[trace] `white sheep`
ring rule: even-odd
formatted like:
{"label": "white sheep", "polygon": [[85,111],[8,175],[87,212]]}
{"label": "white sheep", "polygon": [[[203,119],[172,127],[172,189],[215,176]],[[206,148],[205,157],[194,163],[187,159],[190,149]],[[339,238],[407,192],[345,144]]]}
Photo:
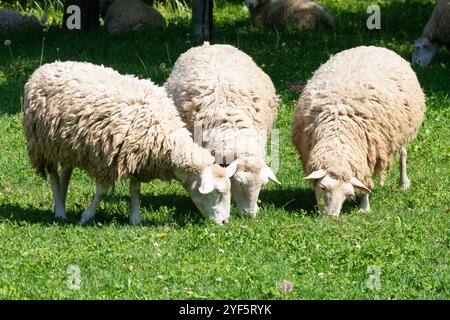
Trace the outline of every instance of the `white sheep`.
{"label": "white sheep", "polygon": [[450,0],[439,0],[434,9],[431,18],[424,29],[421,37],[415,41],[414,45],[412,61],[413,64],[417,64],[423,67],[427,67],[438,52],[441,45],[446,45],[450,51]]}
{"label": "white sheep", "polygon": [[335,23],[333,15],[323,6],[313,1],[305,0],[246,0],[252,22],[255,25],[266,25],[276,27],[283,27],[312,28],[320,26],[327,27],[333,27]]}
{"label": "white sheep", "polygon": [[112,34],[125,31],[136,30],[144,27],[161,28],[165,28],[165,21],[162,15],[154,8],[146,4],[140,0],[116,0],[112,2],[112,4],[107,3],[104,5],[109,5],[106,10],[105,17],[105,29],[108,33]]}
{"label": "white sheep", "polygon": [[338,216],[346,198],[353,197],[356,193],[362,193],[361,211],[369,211],[369,193],[373,186],[372,175],[379,175],[381,184],[384,183],[387,170],[391,167],[393,155],[397,150],[400,154],[401,176],[401,186],[408,189],[410,183],[406,171],[406,145],[415,137],[423,119],[425,107],[425,97],[416,76],[407,61],[388,49],[375,47],[357,47],[339,53],[332,57],[316,71],[305,87],[296,107],[295,119],[292,125],[292,140],[299,153],[307,179],[313,182],[317,203],[321,211]]}
{"label": "white sheep", "polygon": [[0,31],[10,31],[25,28],[37,28],[41,26],[45,22],[46,16],[43,17],[42,23],[34,16],[26,16],[11,10],[0,8]]}
{"label": "white sheep", "polygon": [[[49,174],[55,205],[55,215],[59,218],[66,218],[65,201],[72,168],[80,167],[96,180],[96,193],[92,202],[82,215],[81,224],[94,216],[96,209],[110,187],[119,179],[130,178],[131,208],[130,223],[139,225],[139,192],[141,183],[157,178],[167,180],[174,178],[180,181],[204,216],[213,218],[218,225],[228,222],[231,198],[229,177],[236,171],[236,164],[223,168],[214,163],[214,157],[206,150],[194,144],[191,135],[180,118],[176,109],[164,90],[148,80],[140,80],[132,76],[120,74],[112,69],[81,62],[56,62],[41,66],[33,74],[25,86],[24,128],[27,141],[27,149],[31,165],[43,177]],[[58,173],[58,165],[62,168],[60,177]]]}
{"label": "white sheep", "polygon": [[231,180],[232,196],[237,205],[238,213],[254,217],[258,211],[257,201],[261,187],[270,180],[279,182],[265,161],[265,149],[268,135],[271,131],[277,112],[278,99],[271,79],[254,62],[248,55],[229,45],[205,45],[190,49],[179,57],[175,64],[172,72],[165,84],[165,88],[177,107],[183,120],[187,123],[187,128],[194,133],[194,140],[214,154],[218,163],[230,164],[236,158],[238,168]]}

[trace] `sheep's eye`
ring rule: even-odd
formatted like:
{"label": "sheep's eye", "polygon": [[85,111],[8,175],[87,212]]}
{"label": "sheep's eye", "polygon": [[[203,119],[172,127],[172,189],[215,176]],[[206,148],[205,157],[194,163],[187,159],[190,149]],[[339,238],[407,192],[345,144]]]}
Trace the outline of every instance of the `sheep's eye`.
{"label": "sheep's eye", "polygon": [[319,186],[321,190],[326,190],[325,186],[321,184]]}

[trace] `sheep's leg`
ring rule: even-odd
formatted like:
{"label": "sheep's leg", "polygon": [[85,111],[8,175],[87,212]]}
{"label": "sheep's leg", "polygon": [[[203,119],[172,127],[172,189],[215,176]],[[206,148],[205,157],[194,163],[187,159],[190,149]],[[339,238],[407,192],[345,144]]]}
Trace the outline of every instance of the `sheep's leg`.
{"label": "sheep's leg", "polygon": [[140,191],[141,183],[132,177],[130,180],[130,186],[131,206],[131,210],[130,217],[129,221],[131,225],[139,225],[140,223],[140,217],[139,213],[140,203]]}
{"label": "sheep's leg", "polygon": [[50,173],[50,182],[54,200],[55,206],[55,218],[63,219],[67,219],[66,218],[65,208],[61,193],[59,181],[59,177],[57,172],[56,170]]}
{"label": "sheep's leg", "polygon": [[109,188],[110,187],[97,183],[96,186],[96,193],[91,203],[88,208],[86,208],[82,215],[81,219],[80,224],[84,224],[88,221],[94,216],[97,209],[100,203],[103,199],[105,195],[106,195]]}
{"label": "sheep's leg", "polygon": [[401,187],[404,189],[408,189],[410,185],[410,181],[407,175],[407,169],[406,171],[407,161],[407,151],[405,146],[403,146],[400,152],[400,171]]}
{"label": "sheep's leg", "polygon": [[361,199],[360,206],[360,211],[363,212],[370,212],[369,194],[370,193],[364,193]]}
{"label": "sheep's leg", "polygon": [[59,182],[61,195],[64,207],[64,210],[66,207],[66,201],[68,188],[73,168],[71,167],[63,167],[61,171],[60,178]]}
{"label": "sheep's leg", "polygon": [[383,186],[384,186],[386,177],[386,174],[384,173],[380,173],[379,178],[380,176],[380,185]]}

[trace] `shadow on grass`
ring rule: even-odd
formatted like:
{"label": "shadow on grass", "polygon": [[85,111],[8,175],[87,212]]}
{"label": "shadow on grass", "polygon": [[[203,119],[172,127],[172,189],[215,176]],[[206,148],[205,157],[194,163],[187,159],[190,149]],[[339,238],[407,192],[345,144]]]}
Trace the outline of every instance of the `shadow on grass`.
{"label": "shadow on grass", "polygon": [[[146,195],[141,196],[141,218],[143,226],[156,226],[171,225],[175,224],[182,228],[188,225],[195,225],[202,224],[206,222],[189,197],[177,195],[169,194],[165,195],[152,196]],[[24,206],[12,204],[0,204],[0,220],[21,224],[34,224],[51,225],[55,224],[68,225],[78,225],[84,208],[79,205],[69,205],[67,213],[67,220],[62,220],[54,218],[54,210],[40,206]],[[112,195],[106,197],[101,206],[97,211],[95,217],[85,226],[88,227],[97,224],[106,225],[116,223],[120,225],[128,225],[129,221],[129,211],[130,196]],[[127,212],[118,212],[117,207],[126,202]],[[144,218],[142,215],[142,209],[146,209],[147,213]]]}
{"label": "shadow on grass", "polygon": [[[305,189],[301,188],[294,188],[296,189],[280,190],[261,190],[260,199],[264,205],[273,205],[274,208],[281,209],[289,213],[297,213],[302,210],[307,216],[316,217],[319,215],[316,204],[315,194],[312,188]],[[354,200],[348,198],[344,203],[341,211],[341,215],[351,214],[349,213],[359,206],[360,199],[358,195]]]}
{"label": "shadow on grass", "polygon": [[[205,219],[188,196],[168,194],[155,195],[141,195],[141,218],[143,226],[153,226],[176,225],[183,228],[189,225],[198,225],[206,223]],[[67,220],[54,219],[54,210],[45,206],[24,206],[13,204],[1,204],[0,209],[0,220],[21,224],[34,224],[51,225],[55,224],[68,225],[78,225],[84,208],[77,204],[68,206]],[[262,190],[260,196],[261,206],[267,206],[293,213],[302,211],[311,216],[317,215],[315,208],[315,199],[313,191],[309,189],[296,188],[284,190]],[[128,225],[130,196],[125,195],[110,195],[105,198],[92,221],[85,226],[89,227],[95,224],[107,225],[111,224]],[[124,203],[127,209],[125,212],[119,211],[118,207],[123,208]],[[142,214],[145,209],[146,213]]]}
{"label": "shadow on grass", "polygon": [[303,209],[307,214],[312,216],[316,215],[315,208],[315,197],[314,192],[310,188],[306,189],[302,188],[295,188],[293,189],[283,189],[261,190],[260,196],[259,198],[263,205],[273,205],[273,207],[277,209],[281,209],[287,212],[298,212]]}

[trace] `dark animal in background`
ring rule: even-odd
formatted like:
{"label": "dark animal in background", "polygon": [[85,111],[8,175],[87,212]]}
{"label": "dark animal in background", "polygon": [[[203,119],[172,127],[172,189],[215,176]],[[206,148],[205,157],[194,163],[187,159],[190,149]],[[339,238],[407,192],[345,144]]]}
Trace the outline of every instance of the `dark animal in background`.
{"label": "dark animal in background", "polygon": [[412,62],[413,64],[417,64],[423,67],[427,67],[438,52],[441,46],[444,45],[450,50],[450,0],[439,0],[435,8],[434,9],[431,17],[424,29],[421,37],[415,41]]}
{"label": "dark animal in background", "polygon": [[297,0],[246,0],[246,3],[249,9],[251,20],[254,25],[265,25],[275,27],[282,27],[313,28],[321,26],[324,27],[334,27],[335,21],[333,15],[323,6],[313,1]]}

